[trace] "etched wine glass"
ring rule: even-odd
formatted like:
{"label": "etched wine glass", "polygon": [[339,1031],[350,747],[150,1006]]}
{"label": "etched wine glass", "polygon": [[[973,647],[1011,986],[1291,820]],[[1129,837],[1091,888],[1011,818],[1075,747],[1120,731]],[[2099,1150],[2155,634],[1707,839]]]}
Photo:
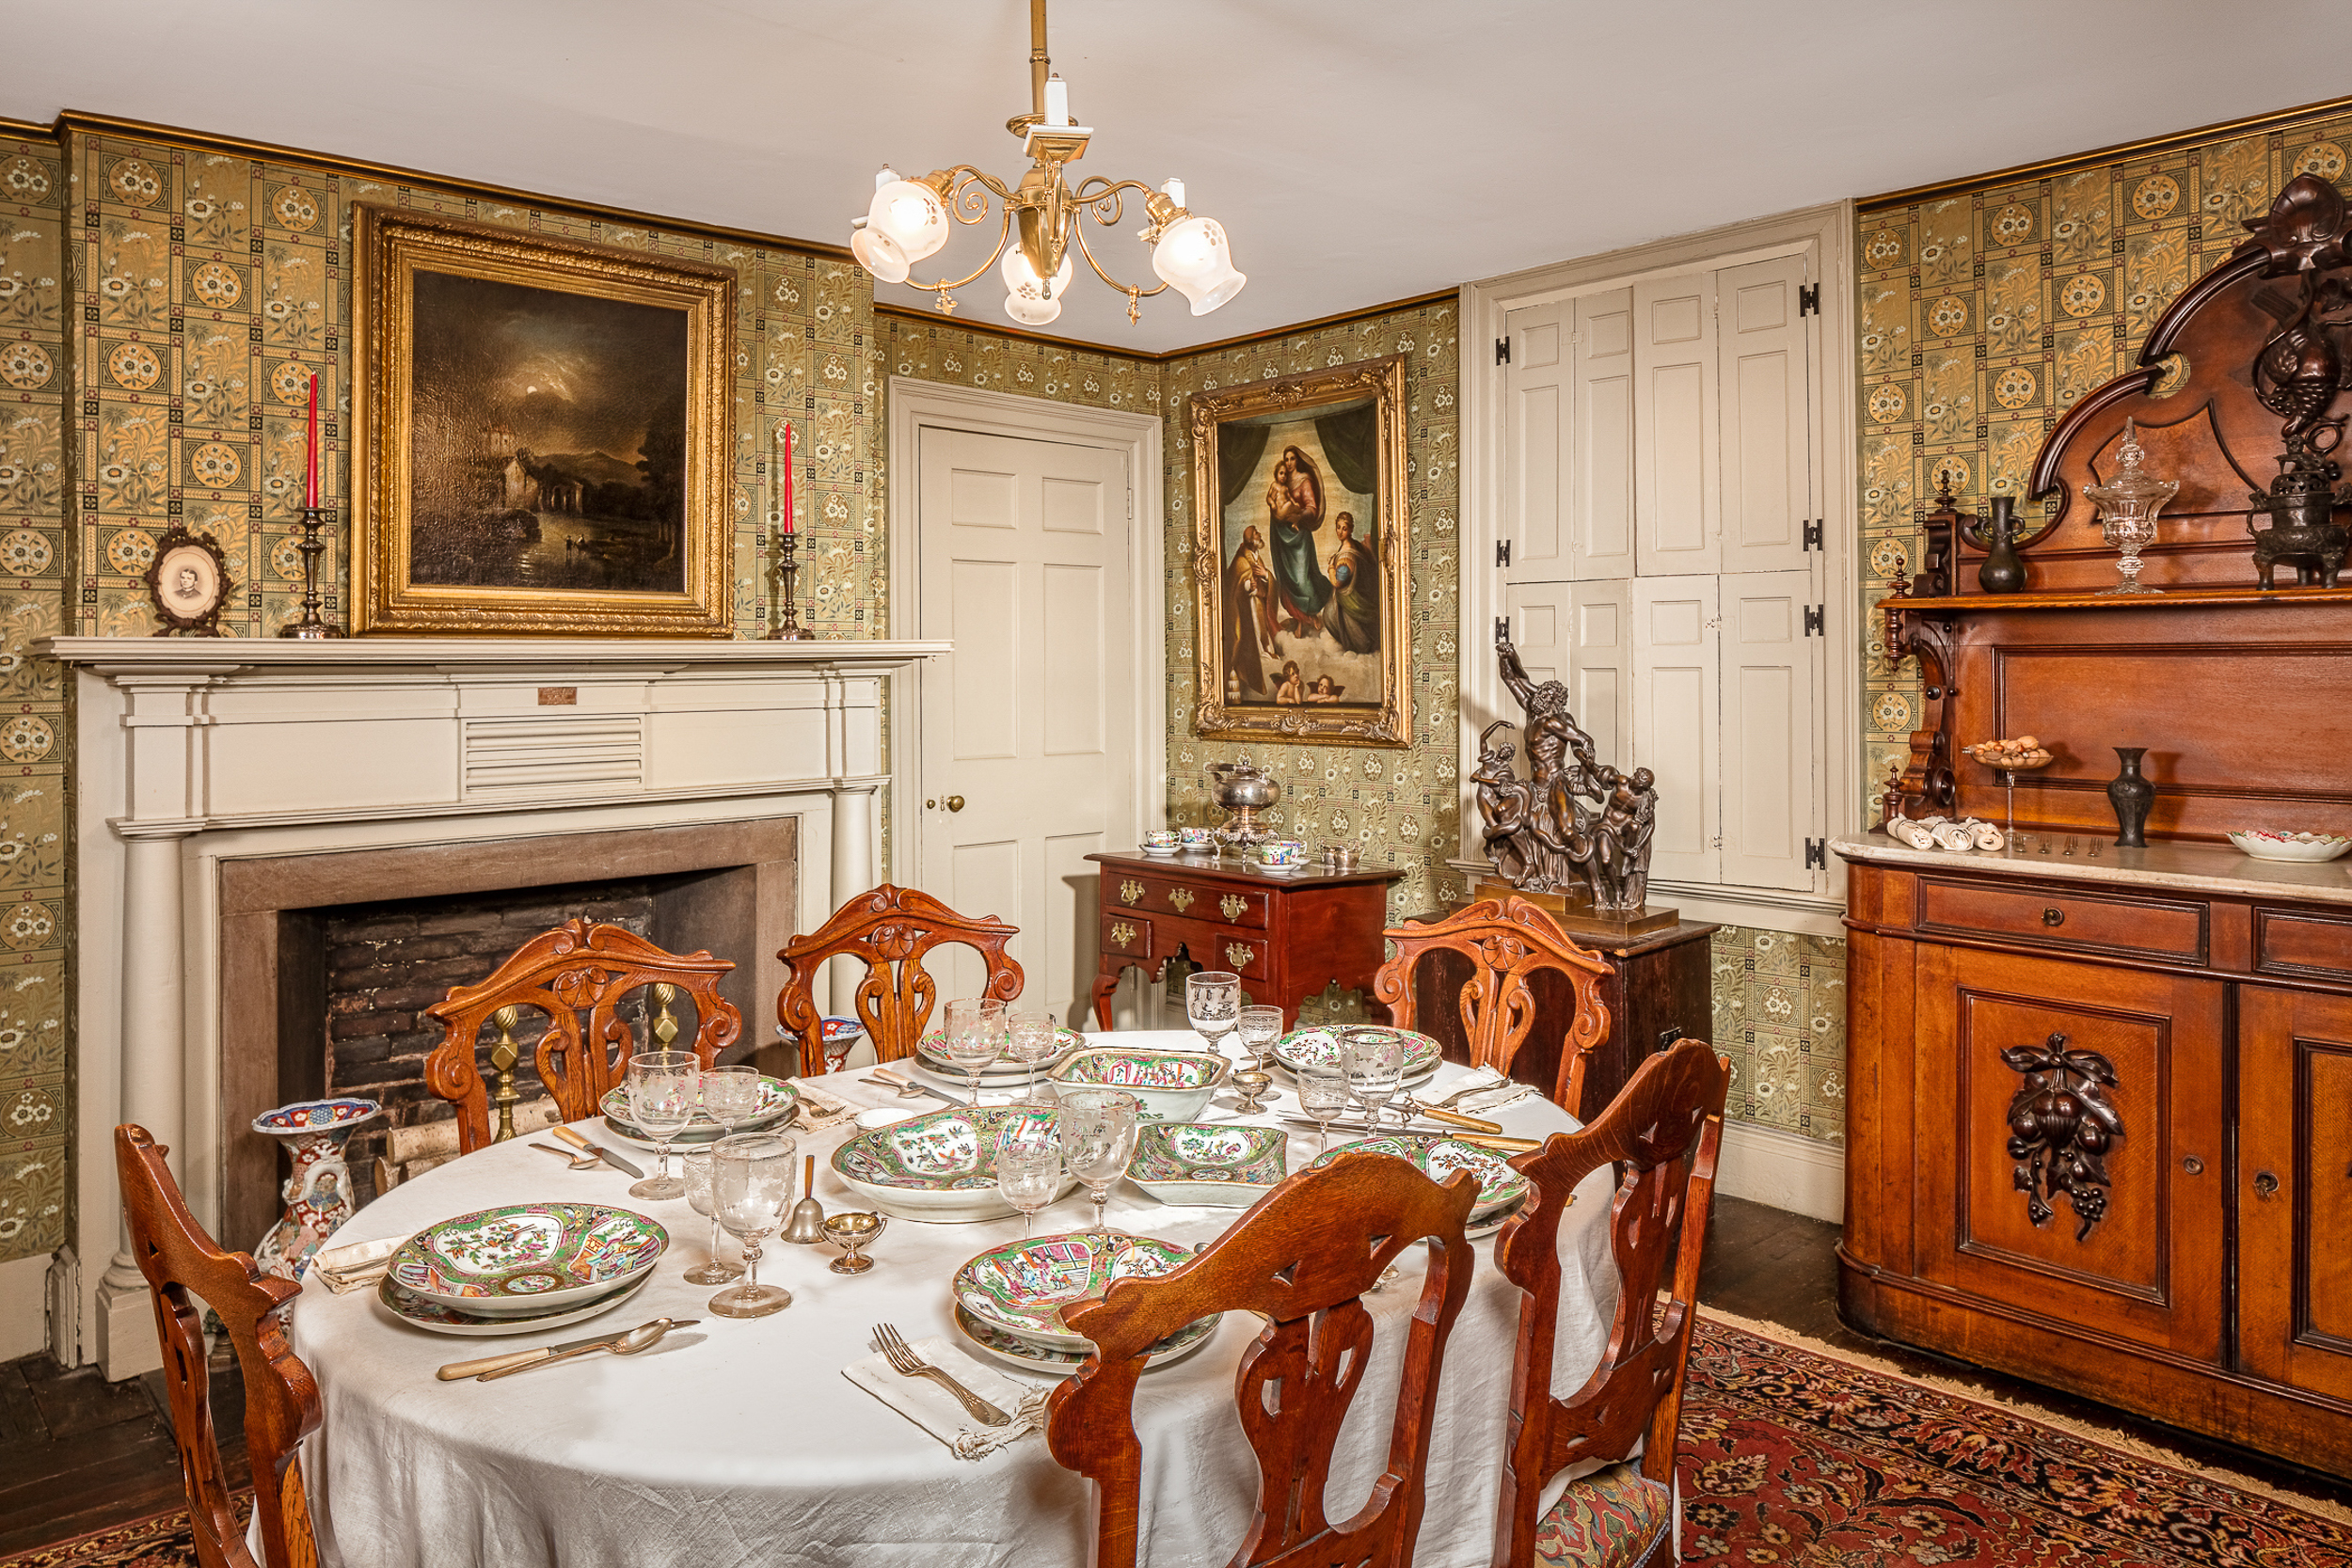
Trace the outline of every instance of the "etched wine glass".
{"label": "etched wine glass", "polygon": [[1069,1173],[1087,1186],[1095,1208],[1094,1228],[1104,1229],[1104,1212],[1110,1191],[1124,1172],[1133,1154],[1138,1130],[1140,1103],[1136,1097],[1123,1091],[1101,1088],[1062,1088],[1057,1092],[1059,1128],[1063,1161]]}
{"label": "etched wine glass", "polygon": [[700,1102],[703,1112],[721,1127],[723,1135],[731,1134],[743,1123],[757,1115],[761,1099],[762,1077],[757,1068],[748,1063],[711,1067],[702,1071]]}
{"label": "etched wine glass", "polygon": [[1203,1037],[1206,1049],[1214,1053],[1221,1052],[1221,1040],[1235,1029],[1243,1001],[1239,975],[1226,972],[1201,971],[1187,977],[1185,989],[1186,1015],[1192,1028]]}
{"label": "etched wine glass", "polygon": [[705,1285],[727,1284],[742,1276],[741,1267],[724,1262],[719,1257],[721,1229],[713,1186],[713,1153],[710,1146],[684,1150],[681,1157],[689,1201],[696,1213],[710,1219],[709,1259],[686,1273],[682,1277],[691,1284]]}
{"label": "etched wine glass", "polygon": [[1017,1122],[999,1142],[996,1156],[998,1193],[1023,1215],[1025,1240],[1030,1234],[1035,1214],[1053,1201],[1060,1187],[1063,1171],[1062,1150],[1057,1131],[1053,1127],[1023,1129]]}
{"label": "etched wine glass", "polygon": [[1401,1092],[1403,1075],[1404,1045],[1400,1037],[1383,1031],[1360,1030],[1340,1036],[1342,1061],[1350,1095],[1366,1107],[1368,1130],[1377,1132],[1383,1108]]}
{"label": "etched wine glass", "polygon": [[969,1104],[977,1109],[980,1102],[980,1081],[983,1070],[1004,1053],[1007,1043],[1007,1002],[996,999],[962,999],[949,1002],[941,1050],[948,1063],[967,1074],[970,1088]]}
{"label": "etched wine glass", "polygon": [[1023,1103],[1037,1103],[1036,1069],[1038,1064],[1052,1054],[1058,1041],[1059,1028],[1055,1015],[1045,1009],[1015,1009],[1009,1010],[1007,1055],[1023,1065],[1025,1070]]}
{"label": "etched wine glass", "polygon": [[792,1196],[795,1140],[773,1132],[731,1135],[712,1146],[714,1202],[721,1224],[742,1243],[744,1276],[740,1284],[711,1298],[707,1308],[718,1316],[755,1319],[789,1307],[792,1294],[780,1286],[760,1284],[756,1277],[761,1240],[777,1228]]}
{"label": "etched wine glass", "polygon": [[700,1063],[691,1052],[646,1051],[634,1053],[628,1062],[626,1079],[632,1124],[656,1144],[660,1159],[657,1173],[635,1183],[628,1190],[630,1196],[655,1200],[680,1197],[687,1192],[684,1181],[670,1171],[670,1141],[691,1121],[699,1101]]}
{"label": "etched wine glass", "polygon": [[1337,1061],[1301,1062],[1295,1070],[1296,1087],[1302,1109],[1318,1126],[1317,1159],[1327,1152],[1330,1125],[1346,1107],[1350,1098],[1350,1086],[1345,1068]]}
{"label": "etched wine glass", "polygon": [[1284,1016],[1280,1006],[1252,1005],[1243,1006],[1238,1013],[1236,1033],[1250,1054],[1252,1067],[1259,1071],[1267,1070],[1272,1047],[1284,1032]]}

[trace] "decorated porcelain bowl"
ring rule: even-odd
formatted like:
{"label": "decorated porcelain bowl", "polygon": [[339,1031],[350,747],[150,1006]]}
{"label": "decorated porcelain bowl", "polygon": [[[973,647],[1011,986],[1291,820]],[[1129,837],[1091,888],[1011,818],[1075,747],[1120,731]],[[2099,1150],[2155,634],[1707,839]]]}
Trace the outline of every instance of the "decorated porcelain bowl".
{"label": "decorated porcelain bowl", "polygon": [[1191,1247],[1181,1243],[1095,1229],[1047,1236],[1007,1243],[975,1256],[957,1272],[950,1286],[953,1299],[975,1318],[1023,1341],[1055,1350],[1089,1353],[1093,1343],[1065,1327],[1060,1315],[1065,1307],[1101,1295],[1115,1280],[1130,1277],[1152,1277],[1166,1274],[1193,1256]]}
{"label": "decorated porcelain bowl", "polygon": [[1200,852],[1213,850],[1220,847],[1216,830],[1206,827],[1184,827],[1177,830],[1179,846],[1187,852]]}
{"label": "decorated porcelain bowl", "polygon": [[854,1017],[827,1016],[819,1020],[820,1042],[830,1052],[838,1050],[846,1043],[851,1050],[866,1035],[865,1024]]}
{"label": "decorated porcelain bowl", "polygon": [[1198,1116],[1231,1075],[1232,1063],[1224,1056],[1208,1053],[1100,1046],[1075,1052],[1054,1069],[1050,1080],[1057,1088],[1108,1087],[1132,1092],[1141,1103],[1140,1118],[1147,1121],[1184,1121]]}
{"label": "decorated porcelain bowl", "polygon": [[421,1231],[392,1256],[387,1277],[416,1297],[483,1317],[537,1316],[613,1292],[654,1267],[668,1244],[667,1229],[648,1216],[630,1211],[583,1203],[545,1202],[511,1205],[457,1215]]}
{"label": "decorated porcelain bowl", "polygon": [[1339,1064],[1346,1037],[1357,1035],[1377,1035],[1400,1037],[1405,1043],[1403,1079],[1409,1084],[1434,1074],[1443,1056],[1438,1041],[1424,1035],[1383,1025],[1342,1024],[1295,1030],[1279,1038],[1271,1049],[1278,1064],[1294,1071],[1303,1062]]}
{"label": "decorated porcelain bowl", "polygon": [[1275,838],[1263,841],[1251,847],[1248,853],[1253,863],[1270,869],[1292,869],[1304,865],[1308,853],[1306,844],[1296,839]]}
{"label": "decorated porcelain bowl", "polygon": [[1167,1204],[1248,1208],[1271,1190],[1286,1174],[1287,1133],[1282,1129],[1232,1123],[1157,1122],[1141,1127],[1126,1176],[1146,1193]]}
{"label": "decorated porcelain bowl", "polygon": [[251,1123],[254,1132],[283,1138],[297,1138],[305,1134],[345,1132],[378,1115],[382,1108],[377,1101],[352,1098],[338,1098],[290,1104],[266,1112]]}
{"label": "decorated porcelain bowl", "polygon": [[1332,1149],[1314,1163],[1318,1166],[1327,1164],[1340,1153],[1364,1151],[1389,1153],[1407,1160],[1432,1180],[1443,1183],[1458,1170],[1470,1170],[1481,1185],[1470,1216],[1470,1226],[1477,1227],[1502,1214],[1524,1199],[1531,1182],[1499,1155],[1443,1135],[1406,1133],[1367,1137]]}
{"label": "decorated porcelain bowl", "polygon": [[[760,1101],[755,1116],[738,1124],[735,1132],[762,1132],[789,1117],[799,1098],[799,1090],[789,1083],[762,1075],[760,1082]],[[629,1119],[632,1113],[626,1085],[616,1085],[602,1097],[598,1105],[611,1128],[622,1136],[649,1145],[656,1141],[634,1126]],[[698,1105],[696,1118],[671,1139],[673,1148],[711,1143],[727,1134],[725,1129],[700,1113]]]}
{"label": "decorated porcelain bowl", "polygon": [[[961,1085],[969,1081],[966,1071],[947,1061],[944,1047],[945,1027],[928,1032],[918,1042],[915,1058],[921,1067]],[[1006,1081],[1018,1082],[1025,1080],[1030,1069],[1009,1055],[1001,1055],[981,1071],[984,1085],[1000,1087]],[[1037,1065],[1036,1070],[1042,1074],[1083,1044],[1082,1036],[1067,1027],[1057,1029],[1054,1052]]]}
{"label": "decorated porcelain bowl", "polygon": [[1141,836],[1141,847],[1146,853],[1156,855],[1168,855],[1176,853],[1183,847],[1178,832],[1170,830],[1154,830],[1144,832]]}
{"label": "decorated porcelain bowl", "polygon": [[[831,1168],[871,1207],[894,1217],[921,1221],[961,1222],[1004,1218],[1018,1212],[997,1192],[994,1164],[998,1144],[1007,1136],[1039,1137],[1054,1125],[1056,1114],[1050,1107],[993,1106],[976,1109],[959,1107],[931,1112],[855,1134],[834,1150]],[[1065,1176],[1055,1200],[1075,1189],[1075,1179]]]}
{"label": "decorated porcelain bowl", "polygon": [[2352,848],[2352,837],[2333,834],[2303,832],[2287,833],[2262,830],[2249,830],[2229,832],[2230,841],[2243,853],[2251,858],[2285,862],[2319,863],[2334,860]]}

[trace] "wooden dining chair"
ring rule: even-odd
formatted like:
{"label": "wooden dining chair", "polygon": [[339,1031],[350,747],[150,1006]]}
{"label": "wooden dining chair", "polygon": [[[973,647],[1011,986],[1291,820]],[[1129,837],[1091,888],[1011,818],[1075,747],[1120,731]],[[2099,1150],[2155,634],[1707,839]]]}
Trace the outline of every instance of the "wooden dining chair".
{"label": "wooden dining chair", "polygon": [[[288,1346],[284,1309],[302,1291],[298,1283],[259,1271],[250,1254],[223,1252],[190,1214],[167,1163],[167,1151],[138,1125],[125,1124],[115,1129],[116,1160],[134,1258],[151,1287],[197,1558],[210,1568],[312,1568],[318,1556],[296,1447],[322,1421],[320,1393],[310,1371]],[[258,1565],[238,1521],[213,1420],[203,1319],[207,1306],[219,1317],[234,1348],[244,1382],[245,1431],[263,1552]]]}
{"label": "wooden dining chair", "polygon": [[1598,983],[1610,972],[1604,961],[1573,942],[1542,908],[1518,896],[1504,900],[1482,899],[1436,923],[1409,922],[1383,933],[1395,951],[1375,976],[1375,998],[1389,1007],[1393,1026],[1409,1029],[1443,999],[1423,994],[1435,952],[1454,953],[1469,963],[1471,974],[1453,998],[1472,1064],[1509,1075],[1537,1017],[1536,976],[1559,975],[1573,994],[1573,1023],[1562,1044],[1551,1100],[1574,1112],[1581,1106],[1587,1056],[1609,1034],[1609,1014]]}
{"label": "wooden dining chair", "polygon": [[1004,950],[1019,928],[990,916],[976,919],[961,915],[921,891],[884,884],[844,902],[816,933],[796,937],[777,954],[786,971],[776,1007],[780,1026],[799,1040],[803,1073],[825,1071],[813,986],[829,959],[848,957],[867,966],[853,996],[854,1009],[882,1063],[912,1055],[930,1020],[936,997],[935,982],[923,964],[926,956],[941,945],[960,945],[978,951],[987,969],[982,996],[1012,1002],[1022,993],[1023,970]]}
{"label": "wooden dining chair", "polygon": [[[625,1079],[626,1064],[637,1047],[634,1028],[616,1012],[628,993],[651,986],[648,1049],[692,1049],[706,1068],[741,1037],[741,1016],[717,990],[719,979],[736,966],[704,952],[674,955],[624,927],[577,918],[532,938],[479,985],[452,988],[446,999],[426,1010],[445,1026],[445,1036],[427,1059],[424,1078],[435,1094],[456,1104],[461,1151],[469,1152],[493,1141],[489,1111],[493,1100],[478,1062],[485,1022],[497,1030],[489,1054],[500,1078],[501,1138],[511,1136],[511,1109],[519,1098],[511,1082],[517,1048],[513,1034],[526,1012],[539,1012],[549,1021],[533,1052],[537,1073],[566,1122],[594,1116],[605,1093]],[[698,1026],[689,1047],[675,1046],[680,1027],[673,1010],[680,993],[691,1001]]]}
{"label": "wooden dining chair", "polygon": [[[1675,1466],[1683,1386],[1729,1076],[1728,1063],[1704,1043],[1687,1039],[1645,1061],[1604,1113],[1579,1132],[1555,1134],[1511,1164],[1532,1179],[1531,1196],[1496,1239],[1495,1259],[1502,1273],[1524,1291],[1510,1397],[1509,1440],[1497,1530],[1496,1568],[1576,1564],[1587,1568],[1632,1568],[1677,1559]],[[1562,1275],[1558,1253],[1559,1227],[1580,1181],[1612,1162],[1623,1163],[1609,1226],[1622,1287],[1612,1331],[1598,1366],[1577,1393],[1564,1400],[1551,1393]],[[1570,1465],[1598,1459],[1607,1465],[1570,1482],[1553,1508],[1538,1512],[1546,1482]],[[1663,1301],[1659,1293],[1671,1259],[1671,1279]]]}
{"label": "wooden dining chair", "polygon": [[[1095,1342],[1097,1352],[1048,1399],[1045,1433],[1054,1459],[1093,1481],[1094,1568],[1134,1568],[1138,1560],[1142,1452],[1132,1418],[1136,1385],[1152,1344],[1210,1312],[1246,1310],[1267,1320],[1234,1379],[1238,1418],[1260,1469],[1257,1508],[1234,1563],[1348,1564],[1353,1568],[1409,1568],[1425,1502],[1424,1484],[1445,1345],[1467,1295],[1475,1260],[1463,1233],[1478,1183],[1465,1171],[1441,1186],[1395,1155],[1352,1151],[1286,1179],[1203,1251],[1163,1276],[1118,1281],[1100,1299],[1065,1309],[1067,1326]],[[1357,1515],[1335,1524],[1326,1517],[1324,1495],[1336,1442],[1372,1352],[1374,1323],[1360,1300],[1394,1259],[1426,1240],[1432,1243],[1421,1297],[1411,1319],[1384,1470]]]}

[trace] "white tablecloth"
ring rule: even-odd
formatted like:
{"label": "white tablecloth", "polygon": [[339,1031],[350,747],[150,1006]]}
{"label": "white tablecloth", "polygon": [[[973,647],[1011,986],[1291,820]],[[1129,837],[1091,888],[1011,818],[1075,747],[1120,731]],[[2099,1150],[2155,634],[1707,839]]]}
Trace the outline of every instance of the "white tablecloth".
{"label": "white tablecloth", "polygon": [[[651,1204],[627,1196],[628,1178],[606,1169],[573,1172],[518,1140],[482,1150],[407,1182],[358,1212],[336,1243],[401,1235],[452,1214],[506,1202],[565,1199],[605,1202],[651,1212],[675,1238],[651,1285],[617,1312],[538,1338],[459,1338],[399,1323],[367,1291],[337,1296],[313,1283],[294,1308],[294,1343],[321,1385],[325,1419],[303,1456],[327,1563],[437,1568],[458,1562],[579,1568],[893,1565],[1043,1568],[1086,1562],[1086,1485],[1031,1435],[979,1462],[964,1461],[839,1371],[869,1352],[872,1324],[955,1338],[946,1282],[964,1259],[1020,1234],[1018,1219],[952,1226],[892,1220],[864,1277],[830,1274],[834,1247],[769,1243],[761,1274],[795,1292],[791,1308],[760,1321],[723,1321],[702,1309],[716,1291],[679,1277],[705,1258],[708,1225],[682,1200]],[[1202,1352],[1141,1380],[1136,1412],[1147,1456],[1143,1528],[1153,1568],[1227,1563],[1250,1513],[1257,1472],[1233,1410],[1233,1371],[1258,1321],[1232,1313]],[[1483,1241],[1478,1274],[1445,1355],[1419,1562],[1432,1568],[1484,1568],[1490,1557],[1519,1292],[1496,1273]],[[1618,1288],[1607,1244],[1608,1169],[1583,1187],[1565,1227],[1558,1387],[1573,1390],[1599,1358]],[[1379,1324],[1374,1360],[1343,1430],[1328,1501],[1335,1519],[1360,1507],[1385,1451],[1406,1321],[1420,1288],[1410,1254],[1402,1278],[1366,1300]],[[630,1325],[662,1315],[702,1320],[637,1358],[598,1355],[487,1384],[436,1381],[439,1364]],[[1191,1243],[1215,1237],[1239,1211],[1163,1206],[1122,1181],[1107,1213],[1114,1227]],[[1533,1098],[1494,1116],[1515,1136],[1539,1136],[1575,1125],[1557,1106]],[[839,1132],[801,1138],[801,1152],[819,1155],[818,1196],[832,1210],[862,1206],[826,1165]],[[1083,1189],[1039,1216],[1038,1233],[1085,1227],[1091,1210]],[[825,1088],[863,1105],[883,1101],[856,1069],[822,1079]],[[1190,1034],[1127,1033],[1120,1043],[1192,1043]],[[1313,1132],[1299,1132],[1291,1147],[1294,1170],[1311,1155]],[[1295,1099],[1281,1092],[1270,1104],[1296,1115]]]}

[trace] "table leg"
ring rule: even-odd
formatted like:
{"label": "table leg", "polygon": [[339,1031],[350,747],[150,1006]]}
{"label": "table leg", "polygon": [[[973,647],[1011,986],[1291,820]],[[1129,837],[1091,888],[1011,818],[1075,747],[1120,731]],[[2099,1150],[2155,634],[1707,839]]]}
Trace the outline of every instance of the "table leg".
{"label": "table leg", "polygon": [[1137,960],[1115,954],[1102,954],[1098,961],[1098,974],[1092,986],[1092,1006],[1098,1030],[1107,1032],[1114,1026],[1111,1001],[1122,971],[1128,967],[1142,967]]}

